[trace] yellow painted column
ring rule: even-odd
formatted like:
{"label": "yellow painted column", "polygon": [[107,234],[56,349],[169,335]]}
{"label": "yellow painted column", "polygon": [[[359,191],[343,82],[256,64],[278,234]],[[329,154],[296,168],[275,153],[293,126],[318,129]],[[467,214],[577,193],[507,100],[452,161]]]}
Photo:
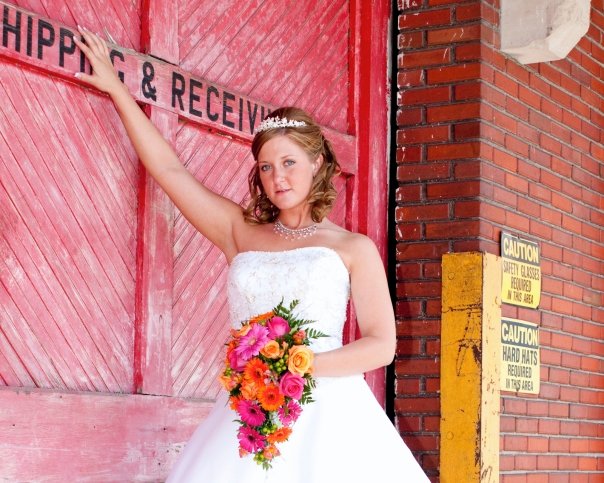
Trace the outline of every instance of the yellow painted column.
{"label": "yellow painted column", "polygon": [[441,405],[440,482],[445,483],[467,483],[482,482],[495,483],[499,481],[499,422],[500,402],[499,379],[501,351],[500,325],[501,317],[501,267],[499,257],[489,254],[470,252],[443,255],[442,264],[441,390]]}

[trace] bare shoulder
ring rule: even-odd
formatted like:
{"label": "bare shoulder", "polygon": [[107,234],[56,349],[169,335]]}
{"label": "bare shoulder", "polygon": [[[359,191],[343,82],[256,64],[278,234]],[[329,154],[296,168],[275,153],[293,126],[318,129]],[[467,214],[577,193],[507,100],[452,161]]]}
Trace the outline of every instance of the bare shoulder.
{"label": "bare shoulder", "polygon": [[368,264],[382,263],[376,246],[372,239],[363,234],[352,232],[330,222],[325,228],[331,231],[330,235],[332,247],[340,254],[351,274],[358,268],[359,269]]}

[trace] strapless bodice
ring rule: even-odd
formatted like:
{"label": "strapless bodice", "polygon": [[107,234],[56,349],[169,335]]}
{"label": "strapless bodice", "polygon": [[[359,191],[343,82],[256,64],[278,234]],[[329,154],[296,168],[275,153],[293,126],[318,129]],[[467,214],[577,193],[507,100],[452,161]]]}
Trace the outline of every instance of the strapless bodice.
{"label": "strapless bodice", "polygon": [[312,326],[331,337],[314,340],[311,347],[317,353],[342,346],[342,332],[346,318],[350,287],[349,274],[341,258],[335,250],[325,247],[305,247],[297,249],[276,252],[258,251],[242,252],[235,256],[230,265],[227,287],[231,322],[236,329],[245,320],[253,316],[269,311],[282,301],[287,305],[294,299],[300,302],[293,313],[302,318],[316,321]]}

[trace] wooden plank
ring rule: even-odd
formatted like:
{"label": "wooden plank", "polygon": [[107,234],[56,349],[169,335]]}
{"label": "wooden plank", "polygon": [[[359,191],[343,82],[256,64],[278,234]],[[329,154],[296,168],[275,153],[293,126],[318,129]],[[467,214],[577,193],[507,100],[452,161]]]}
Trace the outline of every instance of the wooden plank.
{"label": "wooden plank", "polygon": [[74,393],[0,388],[0,464],[2,477],[8,481],[49,482],[71,481],[88,482],[163,481],[184,445],[200,422],[206,417],[212,406],[211,402],[168,397],[121,394]]}
{"label": "wooden plank", "polygon": [[[201,125],[205,128],[248,142],[252,140],[254,129],[261,121],[262,115],[274,110],[275,106],[260,101],[191,74],[166,62],[117,46],[111,46],[115,65],[129,89],[138,101],[160,107]],[[8,14],[10,29],[2,23],[2,36],[6,31],[7,45],[0,44],[0,58],[74,82],[81,83],[73,77],[73,72],[89,70],[82,56],[72,45],[71,36],[79,35],[75,30],[0,0],[0,9]],[[354,155],[354,139],[346,134],[326,128],[326,135],[332,142],[345,171],[349,173],[356,173],[356,159]],[[29,22],[33,29],[27,29]]]}
{"label": "wooden plank", "polygon": [[[102,311],[116,305],[113,296],[103,300],[103,308],[96,305],[97,298],[102,297],[103,287],[96,288],[94,295],[88,285],[96,283],[96,274],[85,276],[71,267],[80,267],[85,270],[88,262],[97,262],[95,258],[87,255],[86,242],[81,239],[80,231],[67,224],[68,217],[51,179],[58,174],[62,176],[68,172],[60,169],[58,160],[47,165],[38,152],[30,148],[35,144],[22,128],[24,122],[19,122],[19,114],[12,114],[7,105],[1,114],[0,133],[6,139],[11,139],[10,148],[16,155],[10,167],[0,163],[3,183],[11,193],[16,212],[25,219],[14,226],[17,230],[4,232],[6,239],[18,257],[19,263],[34,285],[35,290],[23,287],[23,291],[31,296],[19,299],[23,304],[44,302],[41,309],[36,309],[33,315],[28,316],[29,323],[43,331],[56,329],[57,333],[52,338],[42,337],[49,345],[53,341],[62,344],[64,339],[69,340],[73,350],[68,347],[60,350],[60,354],[71,359],[67,367],[75,371],[82,364],[89,367],[85,372],[96,381],[92,387],[81,375],[74,374],[78,382],[71,388],[94,388],[105,389],[107,384],[116,390],[123,390],[129,387],[129,368],[131,364],[127,354],[118,350],[128,336],[127,332],[116,336],[106,324],[91,324],[90,321],[98,319],[92,312]],[[133,319],[118,310],[115,317],[100,319],[111,320],[116,329],[124,318]],[[72,197],[71,209],[78,207],[83,196]],[[69,369],[61,375],[66,381],[71,379]],[[111,344],[106,346],[106,338],[118,337]],[[51,158],[56,150],[44,148]],[[62,182],[60,186],[66,188],[75,183]],[[97,379],[99,371],[103,374],[102,383]],[[55,173],[49,174],[48,166],[55,168]],[[82,209],[82,221],[86,221],[86,212]],[[47,312],[52,315],[46,319],[41,315]],[[36,131],[36,136],[41,137],[42,131]],[[29,147],[26,152],[21,143]],[[92,271],[102,271],[102,266]],[[117,377],[118,383],[114,382],[114,373]],[[54,356],[55,362],[62,360]],[[41,195],[44,204],[38,199]]]}
{"label": "wooden plank", "polygon": [[457,253],[443,255],[442,293],[441,370],[440,475],[443,482],[493,483],[499,481],[499,410],[500,406],[499,379],[501,348],[501,302],[501,260],[492,254],[472,253]]}
{"label": "wooden plank", "polygon": [[[135,385],[137,393],[165,395],[172,395],[171,358],[171,341],[172,337],[174,269],[173,250],[174,205],[167,195],[141,166],[139,205],[139,228],[137,266],[137,311],[135,337]],[[171,14],[171,3],[163,0],[144,0],[143,5],[142,46],[145,51],[171,62],[178,61],[177,29],[176,16]],[[177,115],[148,104],[146,111],[154,125],[168,142],[174,146],[178,123]]]}
{"label": "wooden plank", "polygon": [[[356,18],[359,38],[357,60],[359,67],[356,89],[357,114],[356,127],[359,164],[359,170],[357,178],[358,230],[372,238],[376,243],[383,260],[386,260],[387,232],[388,164],[388,140],[384,133],[388,133],[388,87],[387,82],[388,22],[390,15],[390,2],[386,0],[377,0],[373,2],[355,2],[355,8],[360,9]],[[381,369],[367,374],[366,379],[383,405],[385,398],[385,372]]]}

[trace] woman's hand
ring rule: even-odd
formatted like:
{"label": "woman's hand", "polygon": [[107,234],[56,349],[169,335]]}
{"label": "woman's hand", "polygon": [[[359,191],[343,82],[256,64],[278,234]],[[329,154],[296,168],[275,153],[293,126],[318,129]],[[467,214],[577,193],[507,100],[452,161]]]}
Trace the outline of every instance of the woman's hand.
{"label": "woman's hand", "polygon": [[78,38],[74,37],[75,42],[85,55],[93,68],[93,74],[90,75],[78,72],[75,76],[99,90],[111,95],[119,89],[123,89],[123,85],[114,68],[109,55],[109,49],[105,41],[93,33],[79,26],[77,26],[86,43],[81,42]]}

